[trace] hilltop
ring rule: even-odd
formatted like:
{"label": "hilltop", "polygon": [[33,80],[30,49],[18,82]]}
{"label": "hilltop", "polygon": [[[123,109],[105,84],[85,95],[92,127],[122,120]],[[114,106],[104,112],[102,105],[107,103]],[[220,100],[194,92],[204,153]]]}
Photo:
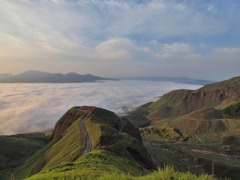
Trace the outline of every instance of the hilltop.
{"label": "hilltop", "polygon": [[[141,175],[148,173],[156,168],[146,150],[143,146],[141,137],[137,129],[126,120],[119,117],[114,112],[95,107],[83,106],[81,107],[74,107],[67,111],[57,123],[53,131],[46,144],[39,150],[34,149],[31,157],[25,158],[24,163],[20,164],[16,166],[9,164],[8,168],[14,169],[12,173],[16,179],[20,179],[33,176],[31,179],[43,179],[49,177],[61,178],[66,177],[88,177],[91,173],[91,176],[96,177],[104,173],[111,171],[118,173]],[[15,138],[16,143],[23,139],[18,140],[16,136]],[[36,140],[34,146],[39,146]]]}
{"label": "hilltop", "polygon": [[15,75],[7,74],[0,74],[0,83],[74,83],[89,82],[93,82],[103,80],[115,80],[117,79],[113,79],[101,77],[89,74],[81,75],[73,72],[65,74],[57,73],[53,73],[38,71],[27,71],[20,74]]}

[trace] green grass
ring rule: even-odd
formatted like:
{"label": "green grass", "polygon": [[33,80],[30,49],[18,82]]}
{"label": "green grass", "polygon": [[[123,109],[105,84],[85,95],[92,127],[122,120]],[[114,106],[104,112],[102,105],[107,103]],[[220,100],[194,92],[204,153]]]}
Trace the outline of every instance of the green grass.
{"label": "green grass", "polygon": [[[143,146],[142,142],[139,140],[137,135],[141,136],[140,135],[137,129],[133,126],[126,122],[122,132],[119,132],[116,128],[119,123],[118,119],[113,120],[107,119],[105,122],[106,117],[111,117],[114,119],[116,115],[114,116],[110,113],[106,111],[101,110],[101,114],[98,110],[96,114],[92,115],[86,122],[86,127],[91,138],[93,144],[93,148],[96,149],[106,150],[115,154],[121,157],[127,158],[136,163],[137,162],[143,165],[142,170],[154,168],[154,167],[147,152]],[[97,119],[95,116],[100,114]],[[110,121],[110,126],[109,124]]]}
{"label": "green grass", "polygon": [[[205,86],[199,89],[195,90],[183,90],[185,89],[175,90],[170,92],[161,97],[158,101],[151,103],[146,109],[148,114],[148,118],[152,120],[158,120],[181,115],[187,114],[205,107],[214,107],[218,106],[218,109],[239,103],[240,92],[240,77],[236,77],[226,81],[218,82],[220,83],[210,84]],[[237,113],[231,112],[237,108],[232,107],[227,111],[236,117],[240,117],[239,108]]]}
{"label": "green grass", "polygon": [[98,145],[99,147],[101,132],[100,124],[92,123],[89,117],[85,122],[85,126],[87,130],[91,140],[92,140],[92,146],[95,148],[97,148]]}
{"label": "green grass", "polygon": [[162,141],[173,142],[178,141],[182,141],[184,138],[181,134],[172,128],[168,127],[156,126],[147,126],[149,127],[140,128],[140,131],[143,136],[147,136],[149,138],[153,140]]}
{"label": "green grass", "polygon": [[148,113],[145,107],[147,105],[144,105],[130,112],[128,112],[128,114],[124,117],[126,118],[136,127],[143,127],[149,124],[150,123],[146,117],[147,117]]}
{"label": "green grass", "polygon": [[[126,122],[120,120],[114,113],[96,107],[85,122],[85,125],[93,144],[92,151],[76,159],[66,161],[63,156],[57,156],[59,162],[55,160],[56,164],[53,164],[51,159],[49,156],[47,162],[39,173],[29,178],[31,179],[71,179],[84,178],[88,179],[95,178],[107,173],[130,174],[137,176],[147,174],[156,167],[151,163],[151,159],[142,143],[138,138],[139,132],[135,127]],[[46,155],[50,154],[54,156],[50,151],[55,150],[60,148],[54,148],[55,145],[59,146],[61,140],[68,139],[66,140],[79,143],[80,142],[74,138],[76,135],[70,139],[67,132],[63,137],[63,138],[49,148],[47,153],[41,155],[46,158]],[[68,128],[68,129],[72,134],[80,131],[74,128],[78,127],[79,119]],[[64,145],[72,151],[77,149],[76,147],[72,148],[65,142]],[[125,125],[124,128],[121,128],[123,124]],[[119,129],[123,129],[120,133]],[[36,169],[36,164],[34,166]]]}
{"label": "green grass", "polygon": [[29,158],[35,153],[44,145],[42,141],[33,140],[29,138],[18,137],[10,136],[0,136],[0,177],[4,178],[4,179],[9,177],[12,172],[13,169],[18,166],[22,164],[25,160]]}
{"label": "green grass", "polygon": [[[85,155],[77,161],[73,163],[69,164],[65,164],[64,166],[55,168],[41,173],[28,178],[28,180],[48,180],[55,179],[64,180],[87,179],[95,179],[106,180],[110,179],[123,180],[127,179],[130,180],[141,179],[146,180],[144,179],[155,180],[153,179],[160,180],[158,179],[169,180],[173,179],[176,180],[213,180],[214,178],[210,176],[206,175],[197,176],[192,174],[188,172],[186,173],[182,173],[175,170],[171,167],[166,167],[165,169],[152,172],[148,172],[142,173],[141,169],[138,170],[136,166],[130,161],[128,159],[120,158],[111,154],[109,154],[103,151],[96,151],[96,150],[86,155]],[[129,163],[128,167],[125,163]]]}
{"label": "green grass", "polygon": [[[201,145],[203,144],[190,143],[170,144],[172,143],[158,142],[145,139],[145,143],[144,144],[150,154],[165,165],[174,166],[177,170],[185,172],[188,168],[192,166],[191,171],[195,172],[194,166],[197,161],[197,165],[202,165],[204,172],[211,174],[212,166],[212,161],[214,162],[215,172],[218,178],[223,178],[227,176],[228,177],[233,179],[237,179],[240,175],[240,162],[239,158],[234,158],[230,156],[224,156],[218,153],[220,143],[212,143]],[[189,161],[183,161],[184,159]],[[196,162],[193,165],[192,162]]]}
{"label": "green grass", "polygon": [[82,134],[81,134],[79,125],[81,118],[79,118],[68,128],[66,134],[60,139],[56,139],[52,140],[49,144],[39,151],[33,156],[29,159],[21,166],[16,169],[14,173],[15,177],[20,179],[45,170],[46,169],[62,164],[70,162],[78,158],[80,153],[84,148],[85,147],[85,143],[83,139],[82,138]]}
{"label": "green grass", "polygon": [[120,174],[129,174],[137,176],[138,175],[143,175],[149,173],[147,170],[143,171],[141,165],[133,161],[126,157],[116,155],[108,151],[100,150],[94,150],[89,153],[82,156],[74,162],[64,164],[51,168],[47,169],[44,171],[29,178],[29,180],[60,179],[94,179],[107,173]]}
{"label": "green grass", "polygon": [[210,176],[206,175],[197,176],[190,173],[183,173],[176,171],[171,167],[166,167],[165,169],[154,172],[144,176],[139,176],[135,177],[130,175],[126,175],[112,174],[107,175],[107,174],[102,177],[101,177],[98,179],[105,180],[111,179],[120,180],[213,180],[214,178]]}
{"label": "green grass", "polygon": [[[95,108],[85,122],[85,126],[92,141],[93,146],[92,151],[81,156],[80,155],[85,146],[84,140],[80,131],[80,123],[86,116],[89,111],[83,112],[76,115],[79,110],[77,107],[75,114],[72,109],[70,114],[65,114],[66,119],[62,118],[57,129],[60,135],[54,138],[43,148],[31,157],[24,160],[25,161],[22,165],[15,168],[12,174],[15,179],[23,179],[23,178],[44,180],[53,179],[95,179],[100,177],[112,179],[110,174],[122,177],[126,179],[131,178],[156,179],[161,176],[168,178],[172,177],[176,179],[179,178],[181,179],[188,178],[196,179],[199,178],[188,173],[182,174],[177,172],[170,168],[150,174],[156,168],[152,162],[150,156],[142,143],[138,130],[133,126],[124,120],[120,120],[115,114],[109,111],[98,108]],[[162,135],[171,136],[175,135],[173,131],[168,130]],[[152,149],[153,155],[157,154],[156,149]],[[158,152],[159,156],[164,157],[164,153]],[[68,125],[64,130],[65,124]],[[67,123],[71,120],[71,124]]]}
{"label": "green grass", "polygon": [[[39,179],[43,179],[67,177],[72,177],[73,179],[77,176],[86,177],[98,176],[109,171],[119,173],[130,173],[136,175],[142,175],[148,173],[150,169],[154,169],[151,159],[143,145],[138,131],[134,126],[120,119],[112,112],[98,108],[96,107],[85,122],[85,125],[93,145],[91,152],[81,156],[80,155],[85,146],[85,142],[80,131],[80,123],[88,114],[84,113],[84,112],[76,114],[79,110],[77,108],[75,113],[72,108],[68,114],[67,112],[58,124],[57,132],[58,131],[60,135],[55,136],[48,144],[31,157],[24,162],[21,166],[15,168],[12,174],[15,179],[22,179],[27,177],[31,177]],[[64,129],[66,123],[66,129]]]}

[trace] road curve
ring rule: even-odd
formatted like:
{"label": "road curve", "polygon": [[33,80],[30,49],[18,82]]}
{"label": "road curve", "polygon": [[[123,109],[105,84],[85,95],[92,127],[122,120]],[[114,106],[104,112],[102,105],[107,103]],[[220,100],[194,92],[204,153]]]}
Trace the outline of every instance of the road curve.
{"label": "road curve", "polygon": [[82,155],[83,155],[91,151],[92,147],[92,144],[91,139],[89,135],[85,126],[85,124],[84,124],[87,119],[87,117],[85,117],[80,123],[80,129],[81,131],[86,144],[85,143],[85,147],[84,150],[79,154]]}

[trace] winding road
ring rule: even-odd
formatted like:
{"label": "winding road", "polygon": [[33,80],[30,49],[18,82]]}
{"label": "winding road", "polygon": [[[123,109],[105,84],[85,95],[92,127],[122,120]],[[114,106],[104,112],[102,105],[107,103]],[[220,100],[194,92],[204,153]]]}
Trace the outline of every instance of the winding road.
{"label": "winding road", "polygon": [[84,124],[87,119],[87,117],[85,117],[80,123],[80,128],[84,139],[86,144],[85,145],[85,149],[79,154],[82,155],[83,155],[91,151],[92,147],[92,144],[91,139],[89,135],[85,126],[85,124]]}

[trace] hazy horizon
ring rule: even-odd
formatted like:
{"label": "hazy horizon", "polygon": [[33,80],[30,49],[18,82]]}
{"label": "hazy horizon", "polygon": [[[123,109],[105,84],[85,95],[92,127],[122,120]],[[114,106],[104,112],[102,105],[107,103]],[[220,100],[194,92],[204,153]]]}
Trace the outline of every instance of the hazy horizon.
{"label": "hazy horizon", "polygon": [[[139,80],[137,79],[133,79],[136,78],[153,78],[157,77],[170,78],[186,78],[198,80],[202,80],[217,81],[213,79],[200,79],[184,76],[186,77],[180,76],[149,76],[145,75],[147,76],[121,76],[115,77],[117,76],[113,77],[111,76],[109,77],[105,76],[105,78],[118,78],[115,80]],[[18,73],[7,73],[9,72],[4,73],[0,73],[1,76],[1,74],[4,75],[14,75],[12,76],[23,74],[21,73],[32,72],[37,72],[50,73],[54,73],[58,74],[58,73],[62,74],[75,73],[82,75],[90,74],[93,75],[101,77],[103,77],[97,74],[88,73],[84,74],[83,74],[71,71],[63,73],[61,72],[50,72],[38,70],[30,70],[32,69],[28,70]],[[218,79],[221,81],[225,80],[227,79]],[[148,81],[145,79],[138,79],[140,80],[144,80]],[[80,83],[82,82],[77,82]],[[160,79],[159,81],[161,81]],[[179,83],[181,83],[180,81]]]}

